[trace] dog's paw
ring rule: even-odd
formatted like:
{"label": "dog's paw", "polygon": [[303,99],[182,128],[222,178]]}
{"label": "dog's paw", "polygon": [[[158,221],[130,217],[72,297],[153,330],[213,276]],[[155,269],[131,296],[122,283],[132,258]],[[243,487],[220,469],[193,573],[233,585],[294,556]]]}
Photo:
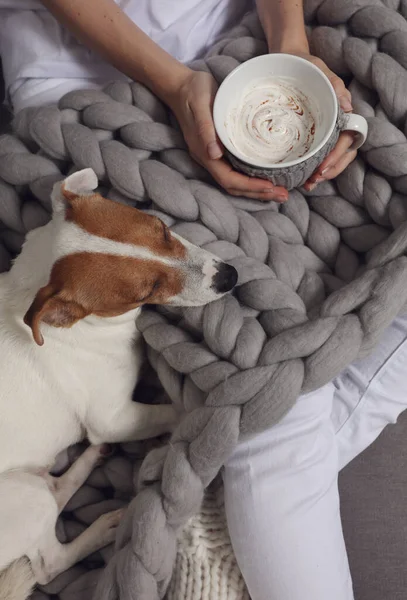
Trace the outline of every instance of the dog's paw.
{"label": "dog's paw", "polygon": [[114,446],[110,444],[105,443],[99,445],[95,447],[98,453],[98,457],[97,459],[96,466],[100,466],[109,458],[114,455],[115,449],[114,451]]}
{"label": "dog's paw", "polygon": [[102,515],[93,523],[92,527],[96,527],[100,529],[101,539],[101,547],[108,545],[114,542],[115,540],[117,529],[125,513],[126,508],[122,508],[117,510],[106,513]]}

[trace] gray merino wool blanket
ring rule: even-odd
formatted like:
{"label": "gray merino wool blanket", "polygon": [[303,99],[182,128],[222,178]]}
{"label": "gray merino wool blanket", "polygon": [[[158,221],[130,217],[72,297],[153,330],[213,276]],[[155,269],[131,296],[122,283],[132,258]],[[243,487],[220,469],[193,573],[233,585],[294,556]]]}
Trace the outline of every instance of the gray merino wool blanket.
{"label": "gray merino wool blanket", "polygon": [[[100,91],[80,91],[66,95],[58,106],[24,110],[14,119],[14,133],[0,138],[0,269],[7,270],[11,256],[19,251],[25,232],[49,220],[51,184],[74,168],[92,167],[99,177],[102,191],[113,199],[155,211],[179,234],[229,261],[240,272],[237,292],[205,307],[181,310],[145,310],[138,323],[147,345],[148,356],[168,396],[187,412],[168,445],[153,449],[145,459],[138,474],[138,492],[121,524],[114,551],[106,569],[86,573],[86,564],[76,567],[37,595],[38,600],[57,593],[62,600],[155,600],[163,598],[170,581],[176,553],[177,534],[191,516],[199,511],[205,489],[215,477],[239,440],[273,426],[290,408],[300,394],[318,388],[336,376],[350,362],[372,350],[384,328],[404,308],[407,298],[407,0],[304,0],[313,52],[349,83],[355,110],[369,119],[369,137],[357,160],[333,183],[323,183],[309,196],[295,189],[284,206],[228,197],[188,155],[180,133],[165,107],[141,85],[115,82]],[[98,514],[125,501],[133,491],[132,483],[139,457],[139,446],[127,446],[103,468],[98,469],[73,500],[61,536],[70,539]],[[219,83],[237,64],[267,50],[256,15],[249,15],[193,67],[211,71]]]}

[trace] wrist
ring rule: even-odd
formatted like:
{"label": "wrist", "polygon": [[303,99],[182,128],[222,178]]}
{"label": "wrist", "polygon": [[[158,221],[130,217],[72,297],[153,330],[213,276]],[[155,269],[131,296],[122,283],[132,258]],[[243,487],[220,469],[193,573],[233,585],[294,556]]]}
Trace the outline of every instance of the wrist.
{"label": "wrist", "polygon": [[[159,52],[154,57],[150,54],[148,62],[142,66],[143,76],[138,75],[134,79],[142,82],[157,96],[166,104],[170,106],[170,99],[174,97],[190,75],[191,69],[178,61],[159,48]],[[138,62],[137,71],[141,68]]]}
{"label": "wrist", "polygon": [[179,72],[177,76],[168,87],[163,100],[172,111],[176,116],[180,105],[180,98],[188,94],[188,88],[192,78],[196,75],[196,72],[190,68],[183,65],[183,70]]}
{"label": "wrist", "polygon": [[170,68],[156,84],[156,89],[154,91],[158,97],[165,103],[170,106],[173,98],[174,98],[190,76],[192,72],[192,70],[181,63],[176,62]]}
{"label": "wrist", "polygon": [[302,54],[310,54],[310,49],[305,28],[301,28],[296,32],[292,30],[284,32],[285,31],[276,32],[269,37],[268,44],[269,52],[274,53],[281,53],[301,55]]}

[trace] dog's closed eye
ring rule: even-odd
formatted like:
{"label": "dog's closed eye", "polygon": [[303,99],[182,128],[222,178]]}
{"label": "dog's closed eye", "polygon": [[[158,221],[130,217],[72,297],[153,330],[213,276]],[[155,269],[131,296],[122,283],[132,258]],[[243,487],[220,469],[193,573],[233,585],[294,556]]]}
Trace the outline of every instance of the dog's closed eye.
{"label": "dog's closed eye", "polygon": [[171,236],[169,228],[163,223],[164,238],[166,242],[170,242],[171,240]]}
{"label": "dog's closed eye", "polygon": [[138,302],[142,303],[145,302],[154,295],[154,294],[160,287],[162,283],[160,279],[157,279],[154,283],[151,289],[148,294],[141,298]]}

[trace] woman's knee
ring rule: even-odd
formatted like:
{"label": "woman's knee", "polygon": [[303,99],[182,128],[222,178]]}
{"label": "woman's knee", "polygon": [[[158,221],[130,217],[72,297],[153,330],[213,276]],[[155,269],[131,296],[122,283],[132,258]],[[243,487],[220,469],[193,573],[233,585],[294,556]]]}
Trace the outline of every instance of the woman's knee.
{"label": "woman's knee", "polygon": [[265,600],[274,597],[285,600],[352,600],[351,582],[340,521],[337,482],[338,465],[335,435],[330,417],[334,387],[329,385],[316,392],[300,398],[296,405],[276,427],[240,445],[225,467],[224,474],[226,511],[233,546],[253,600]]}

